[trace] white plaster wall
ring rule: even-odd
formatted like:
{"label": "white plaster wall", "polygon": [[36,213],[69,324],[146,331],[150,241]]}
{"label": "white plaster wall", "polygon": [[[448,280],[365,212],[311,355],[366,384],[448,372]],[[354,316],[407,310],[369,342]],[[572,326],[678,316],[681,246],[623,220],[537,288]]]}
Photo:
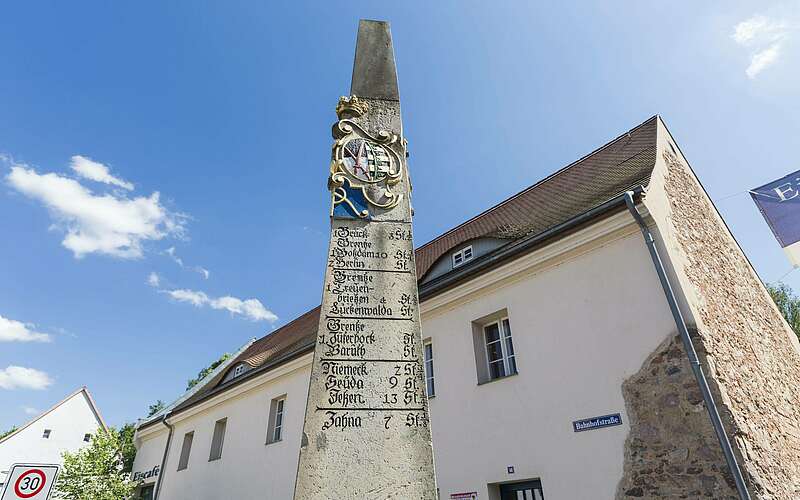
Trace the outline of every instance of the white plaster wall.
{"label": "white plaster wall", "polygon": [[[477,491],[481,499],[496,499],[497,488],[488,484],[541,478],[547,500],[612,499],[622,474],[624,442],[629,430],[621,388],[623,380],[638,371],[646,358],[675,328],[639,229],[629,225],[627,234],[597,247],[500,286],[496,285],[427,313],[423,303],[423,338],[433,339],[437,396],[430,401],[437,478],[442,500],[456,492]],[[161,500],[205,499],[288,500],[292,498],[311,363],[193,416],[177,421],[165,474]],[[520,374],[478,386],[471,321],[507,308],[511,323]],[[284,442],[264,445],[270,399],[287,393]],[[625,425],[574,434],[572,420],[620,412]],[[162,438],[142,441],[134,470],[148,470],[161,461]],[[222,460],[207,462],[215,420],[228,417]],[[184,434],[194,429],[195,435],[188,469],[176,472]],[[508,465],[515,466],[515,475],[505,473]]]}
{"label": "white plaster wall", "polygon": [[[0,484],[5,482],[6,473],[12,464],[22,462],[63,464],[62,453],[66,451],[74,452],[89,443],[83,442],[84,434],[96,432],[100,424],[84,393],[78,392],[51,412],[10,438],[0,444]],[[49,439],[42,438],[45,429],[52,429]]]}
{"label": "white plaster wall", "polygon": [[[496,498],[496,488],[487,488],[487,484],[541,478],[547,500],[612,499],[622,474],[624,445],[629,429],[621,387],[623,380],[638,371],[646,358],[675,328],[640,232],[636,231],[625,238],[440,313],[423,315],[423,336],[433,339],[437,396],[430,401],[437,477],[442,499],[455,492],[478,491],[480,498]],[[507,308],[512,329],[519,374],[478,386],[470,321]],[[574,434],[573,420],[621,412],[624,425]],[[515,474],[507,474],[507,466],[514,466]]]}
{"label": "white plaster wall", "polygon": [[[161,424],[156,424],[156,430],[147,434],[144,438],[137,437],[135,444],[137,452],[132,469],[132,473],[140,472],[142,473],[153,470],[154,467],[161,465],[164,449],[168,436],[167,428]],[[145,486],[157,482],[158,476],[154,476],[141,481]]]}
{"label": "white plaster wall", "polygon": [[[207,500],[232,499],[286,500],[292,498],[298,460],[310,371],[310,361],[306,366],[246,393],[176,423],[174,435],[165,469],[160,500]],[[284,410],[283,441],[265,445],[271,399],[287,394]],[[215,421],[227,417],[227,426],[221,459],[208,462],[210,447]],[[176,471],[184,435],[194,430],[194,438],[187,470]]]}

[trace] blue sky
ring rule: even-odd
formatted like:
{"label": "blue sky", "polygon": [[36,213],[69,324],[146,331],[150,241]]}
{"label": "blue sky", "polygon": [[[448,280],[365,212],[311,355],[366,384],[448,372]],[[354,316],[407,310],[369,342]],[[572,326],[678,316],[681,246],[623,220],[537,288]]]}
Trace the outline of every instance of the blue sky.
{"label": "blue sky", "polygon": [[[81,385],[88,386],[111,425],[136,419],[157,399],[171,400],[183,391],[187,379],[216,357],[270,331],[319,303],[328,230],[326,181],[335,103],[348,92],[358,18],[387,19],[392,24],[415,191],[415,239],[419,245],[585,154],[657,113],[661,114],[761,276],[769,282],[782,277],[791,267],[745,191],[799,169],[796,148],[800,119],[798,2],[580,2],[544,6],[526,2],[394,2],[69,2],[4,2],[0,7],[0,155],[0,428],[22,423]],[[799,271],[784,280],[800,290]]]}

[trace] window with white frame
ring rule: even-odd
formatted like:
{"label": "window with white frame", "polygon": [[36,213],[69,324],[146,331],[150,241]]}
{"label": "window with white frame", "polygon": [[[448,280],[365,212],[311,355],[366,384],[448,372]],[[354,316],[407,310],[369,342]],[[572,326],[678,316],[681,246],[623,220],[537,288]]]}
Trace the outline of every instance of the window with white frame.
{"label": "window with white frame", "polygon": [[275,425],[273,431],[273,441],[277,441],[281,440],[282,436],[282,432],[285,400],[281,399],[276,402],[276,414]]}
{"label": "window with white frame", "polygon": [[510,323],[508,317],[504,317],[500,319],[484,325],[483,327],[485,347],[489,379],[493,380],[499,378],[517,373],[517,368],[513,345]]}
{"label": "window with white frame", "polygon": [[426,387],[426,391],[429,398],[435,396],[434,371],[432,341],[426,341],[423,346],[424,350],[424,364]]}
{"label": "window with white frame", "polygon": [[471,245],[470,245],[452,254],[452,262],[454,268],[462,265],[473,258],[473,250]]}
{"label": "window with white frame", "polygon": [[51,434],[51,430],[49,429],[45,429],[42,436],[45,439],[49,439]]}
{"label": "window with white frame", "polygon": [[232,366],[230,369],[229,369],[220,383],[220,384],[224,384],[243,375],[247,373],[251,370],[251,366],[246,363],[242,362]]}
{"label": "window with white frame", "polygon": [[284,418],[286,395],[271,400],[267,439],[267,444],[274,443],[282,440],[282,435]]}

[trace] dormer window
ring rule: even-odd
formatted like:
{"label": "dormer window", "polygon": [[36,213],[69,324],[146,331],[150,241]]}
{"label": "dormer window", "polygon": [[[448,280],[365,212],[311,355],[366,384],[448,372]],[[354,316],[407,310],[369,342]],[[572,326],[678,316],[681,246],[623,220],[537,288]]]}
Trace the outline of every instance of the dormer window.
{"label": "dormer window", "polygon": [[459,251],[452,254],[452,258],[453,268],[459,267],[465,263],[473,258],[473,250],[471,245],[464,248]]}
{"label": "dormer window", "polygon": [[220,384],[224,384],[242,376],[253,368],[245,362],[240,362],[233,366],[228,370]]}

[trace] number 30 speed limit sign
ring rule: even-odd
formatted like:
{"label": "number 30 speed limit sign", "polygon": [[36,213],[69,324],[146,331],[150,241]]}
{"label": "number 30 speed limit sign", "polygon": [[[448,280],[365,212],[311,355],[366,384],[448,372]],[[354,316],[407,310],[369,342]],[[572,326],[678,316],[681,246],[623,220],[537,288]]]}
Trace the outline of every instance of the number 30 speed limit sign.
{"label": "number 30 speed limit sign", "polygon": [[50,496],[59,470],[59,466],[54,464],[13,464],[6,477],[5,486],[0,500],[47,500]]}

